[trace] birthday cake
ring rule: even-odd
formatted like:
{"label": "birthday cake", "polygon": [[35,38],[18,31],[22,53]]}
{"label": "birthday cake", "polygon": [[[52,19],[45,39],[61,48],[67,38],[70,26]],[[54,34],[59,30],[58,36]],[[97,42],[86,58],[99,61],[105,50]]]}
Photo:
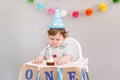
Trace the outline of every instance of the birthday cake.
{"label": "birthday cake", "polygon": [[46,64],[49,66],[54,66],[55,64],[55,62],[53,58],[52,57],[49,59],[47,59]]}

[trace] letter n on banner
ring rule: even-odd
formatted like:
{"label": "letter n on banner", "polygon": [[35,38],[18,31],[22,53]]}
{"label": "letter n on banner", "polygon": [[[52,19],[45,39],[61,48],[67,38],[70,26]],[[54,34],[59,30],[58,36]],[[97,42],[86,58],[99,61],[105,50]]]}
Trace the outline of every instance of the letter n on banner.
{"label": "letter n on banner", "polygon": [[68,68],[64,68],[62,69],[63,75],[63,80],[82,80],[82,78],[81,71],[79,67],[66,67]]}
{"label": "letter n on banner", "polygon": [[37,67],[36,66],[28,65],[23,65],[21,69],[21,71],[20,80],[36,80],[37,78]]}
{"label": "letter n on banner", "polygon": [[57,68],[55,67],[41,67],[40,70],[40,80],[57,80],[58,79],[58,75]]}

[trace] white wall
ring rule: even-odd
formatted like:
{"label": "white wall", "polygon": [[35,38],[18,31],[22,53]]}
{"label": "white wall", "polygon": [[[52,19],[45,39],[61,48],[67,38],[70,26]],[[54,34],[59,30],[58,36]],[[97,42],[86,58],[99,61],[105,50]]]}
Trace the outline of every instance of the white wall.
{"label": "white wall", "polygon": [[[81,44],[83,49],[83,55],[84,57],[88,57],[90,61],[89,63],[89,67],[90,73],[89,71],[90,80],[117,80],[119,79],[120,69],[120,65],[118,61],[120,61],[120,48],[120,35],[119,37],[120,31],[120,24],[119,20],[120,18],[119,13],[120,15],[119,7],[120,4],[116,5],[111,4],[111,0],[59,0],[43,0],[45,1],[47,6],[56,6],[56,4],[59,4],[60,8],[68,10],[70,12],[72,12],[72,10],[79,9],[82,11],[86,8],[90,6],[96,9],[96,7],[99,3],[104,2],[108,5],[108,9],[105,13],[101,13],[97,11],[90,17],[83,16],[83,13],[82,14],[78,19],[74,19],[70,16],[63,19],[64,23],[67,25],[67,29],[69,32],[70,37],[73,37],[80,41]],[[49,26],[52,21],[52,16],[48,15],[46,10],[40,11],[36,9],[35,5],[29,4],[28,5],[27,0],[1,0],[0,3],[0,64],[1,62],[0,69],[0,80],[17,80],[19,71],[22,64],[35,58],[39,53],[40,49],[44,46],[48,38],[47,37],[47,26]]]}

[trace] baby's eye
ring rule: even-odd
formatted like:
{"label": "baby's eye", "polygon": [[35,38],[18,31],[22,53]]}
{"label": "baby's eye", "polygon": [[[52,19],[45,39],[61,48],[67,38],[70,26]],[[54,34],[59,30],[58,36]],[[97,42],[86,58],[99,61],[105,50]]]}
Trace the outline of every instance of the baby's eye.
{"label": "baby's eye", "polygon": [[61,39],[56,39],[58,41]]}
{"label": "baby's eye", "polygon": [[51,40],[54,40],[54,38],[51,38]]}

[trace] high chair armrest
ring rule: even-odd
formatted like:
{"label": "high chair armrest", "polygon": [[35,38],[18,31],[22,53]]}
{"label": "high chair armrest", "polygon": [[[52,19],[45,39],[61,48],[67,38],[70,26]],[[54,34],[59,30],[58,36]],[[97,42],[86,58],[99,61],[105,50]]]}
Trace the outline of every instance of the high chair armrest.
{"label": "high chair armrest", "polygon": [[83,68],[87,67],[85,66],[88,65],[88,58],[83,58],[79,59],[76,61],[74,63],[75,66],[79,66],[79,67]]}

